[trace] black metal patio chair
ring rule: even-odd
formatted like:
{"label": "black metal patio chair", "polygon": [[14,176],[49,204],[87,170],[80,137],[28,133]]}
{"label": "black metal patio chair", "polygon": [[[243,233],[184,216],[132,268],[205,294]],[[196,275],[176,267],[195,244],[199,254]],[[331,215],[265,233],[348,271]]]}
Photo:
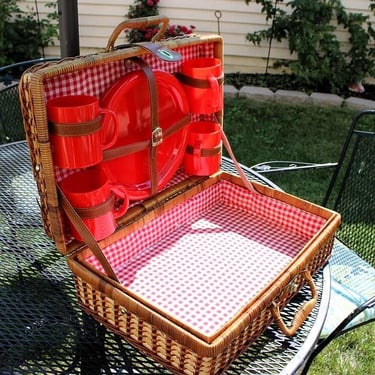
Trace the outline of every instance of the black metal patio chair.
{"label": "black metal patio chair", "polygon": [[337,233],[330,262],[331,276],[331,298],[329,308],[320,339],[301,370],[303,375],[307,373],[314,359],[329,343],[339,336],[355,328],[375,320],[375,160],[375,110],[365,110],[358,113],[354,118],[349,129],[340,154],[337,163],[309,163],[290,161],[266,161],[255,165],[250,168],[260,174],[322,168],[335,167],[327,191],[321,205],[337,210],[342,216],[342,223]]}
{"label": "black metal patio chair", "polygon": [[323,202],[323,206],[329,206],[342,214],[342,223],[338,231],[330,263],[331,273],[331,297],[330,306],[320,340],[304,366],[302,374],[307,374],[309,368],[316,356],[333,340],[345,332],[375,320],[375,201],[374,197],[375,189],[375,110],[365,110],[356,115],[351,125]]}
{"label": "black metal patio chair", "polygon": [[29,60],[5,66],[0,68],[0,143],[7,143],[25,139],[25,134],[18,93],[18,82],[20,77],[25,70],[31,66],[41,63],[58,60],[57,58],[43,58],[41,59],[37,59]]}
{"label": "black metal patio chair", "polygon": [[[37,191],[29,191],[26,195],[23,191],[22,186],[29,183],[33,178],[31,167],[23,169],[23,173],[14,174],[9,166],[19,163],[23,150],[25,146],[20,143],[10,151],[10,149],[3,149],[0,164],[0,187],[4,194],[3,198],[0,202],[1,210],[4,216],[0,218],[1,222],[0,237],[2,248],[0,251],[7,251],[7,248],[12,246],[18,242],[18,237],[25,232],[24,229],[40,227],[40,208],[38,202],[38,198]],[[25,61],[6,66],[0,68],[0,143],[6,143],[17,142],[25,139],[25,134],[21,109],[18,93],[18,81],[23,72],[28,68],[36,64],[59,60],[55,58],[50,58],[46,59],[38,59]],[[27,257],[32,255],[27,248],[19,257]],[[17,266],[19,270],[19,276],[22,277],[22,267],[19,265],[23,262],[18,261]]]}

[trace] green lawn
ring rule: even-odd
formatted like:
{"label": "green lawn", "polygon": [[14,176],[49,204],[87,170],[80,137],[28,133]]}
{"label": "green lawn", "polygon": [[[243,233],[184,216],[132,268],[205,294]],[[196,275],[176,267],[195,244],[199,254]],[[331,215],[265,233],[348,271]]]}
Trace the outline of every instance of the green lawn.
{"label": "green lawn", "polygon": [[[336,109],[314,106],[291,106],[282,104],[252,101],[242,98],[225,100],[224,128],[238,160],[246,165],[253,165],[263,161],[272,160],[294,160],[308,162],[337,162],[338,155],[354,112],[347,109]],[[280,185],[284,190],[317,203],[322,201],[332,169],[299,171],[269,175],[271,179]]]}
{"label": "green lawn", "polygon": [[[337,161],[340,150],[355,111],[342,108],[331,108],[301,105],[296,106],[266,102],[253,101],[243,98],[225,99],[224,128],[234,151],[239,162],[249,166],[268,160],[293,160],[311,162],[333,162]],[[314,362],[309,374],[316,375],[324,375],[328,374],[339,375],[360,375],[373,373],[375,360],[375,323],[366,325],[347,334],[334,341]],[[332,169],[299,171],[267,175],[287,192],[319,204],[321,203],[327,188]]]}

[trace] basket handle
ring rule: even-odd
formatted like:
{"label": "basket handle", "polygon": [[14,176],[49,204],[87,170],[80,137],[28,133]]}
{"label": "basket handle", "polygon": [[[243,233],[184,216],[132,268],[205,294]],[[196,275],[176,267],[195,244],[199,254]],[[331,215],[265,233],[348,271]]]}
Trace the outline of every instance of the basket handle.
{"label": "basket handle", "polygon": [[169,18],[162,16],[149,16],[151,17],[146,17],[130,19],[126,20],[122,22],[115,28],[110,37],[107,44],[105,51],[107,52],[112,51],[115,49],[114,45],[119,35],[126,29],[140,29],[155,25],[161,25],[160,29],[154,36],[151,40],[151,42],[155,42],[161,40],[164,34],[168,27],[169,22]]}
{"label": "basket handle", "polygon": [[280,314],[279,306],[275,303],[273,304],[272,309],[272,315],[278,326],[283,333],[288,336],[293,336],[301,326],[313,309],[317,303],[317,293],[315,285],[309,270],[303,271],[303,275],[307,282],[310,288],[311,294],[311,300],[305,302],[299,309],[296,313],[290,325],[288,327],[284,322]]}

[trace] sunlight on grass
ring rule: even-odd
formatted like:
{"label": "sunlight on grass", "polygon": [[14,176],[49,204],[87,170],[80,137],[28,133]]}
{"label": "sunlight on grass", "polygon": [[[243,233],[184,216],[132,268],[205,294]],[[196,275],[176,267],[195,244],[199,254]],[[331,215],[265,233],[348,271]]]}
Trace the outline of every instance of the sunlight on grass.
{"label": "sunlight on grass", "polygon": [[[238,160],[242,163],[249,166],[269,160],[286,160],[323,163],[337,161],[342,144],[355,112],[344,108],[331,108],[308,105],[288,105],[272,102],[262,102],[252,101],[245,98],[238,98],[234,99],[225,99],[224,128]],[[323,170],[314,170],[300,171],[267,175],[285,191],[320,204],[332,173],[332,168]]]}
{"label": "sunlight on grass", "polygon": [[334,341],[316,358],[309,372],[310,375],[321,375],[325,374],[338,375],[361,375],[374,373],[375,353],[375,323],[370,323],[345,334]]}

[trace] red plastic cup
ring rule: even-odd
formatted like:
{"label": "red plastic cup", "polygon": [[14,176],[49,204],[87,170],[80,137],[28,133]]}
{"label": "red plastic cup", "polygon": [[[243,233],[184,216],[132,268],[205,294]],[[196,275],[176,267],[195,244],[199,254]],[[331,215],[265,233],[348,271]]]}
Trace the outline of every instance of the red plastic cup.
{"label": "red plastic cup", "polygon": [[[119,130],[118,118],[114,112],[104,108],[100,108],[98,99],[94,96],[84,95],[72,95],[70,96],[63,96],[51,99],[47,103],[47,114],[50,125],[51,140],[53,156],[55,165],[59,167],[68,169],[89,167],[101,162],[103,158],[102,151],[113,146],[118,138]],[[107,115],[112,117],[114,121],[106,121],[104,127],[102,127],[102,117]]]}
{"label": "red plastic cup", "polygon": [[222,84],[218,80],[223,78],[222,64],[220,59],[216,58],[196,58],[184,62],[181,67],[181,72],[184,78],[182,82],[189,101],[191,113],[200,114],[208,114],[216,112],[223,108],[223,93]]}
{"label": "red plastic cup", "polygon": [[186,173],[190,175],[203,176],[207,176],[216,172],[220,169],[222,148],[220,126],[218,123],[208,122],[195,122],[190,124],[186,151],[183,162],[183,167]]}
{"label": "red plastic cup", "polygon": [[[61,181],[60,185],[67,198],[76,210],[89,230],[97,241],[107,237],[115,231],[116,227],[116,219],[125,214],[129,205],[129,199],[125,187],[118,185],[112,185],[109,181],[107,176],[101,168],[97,167],[93,167],[88,169],[76,172]],[[82,237],[71,222],[70,226],[73,236],[82,242]]]}

